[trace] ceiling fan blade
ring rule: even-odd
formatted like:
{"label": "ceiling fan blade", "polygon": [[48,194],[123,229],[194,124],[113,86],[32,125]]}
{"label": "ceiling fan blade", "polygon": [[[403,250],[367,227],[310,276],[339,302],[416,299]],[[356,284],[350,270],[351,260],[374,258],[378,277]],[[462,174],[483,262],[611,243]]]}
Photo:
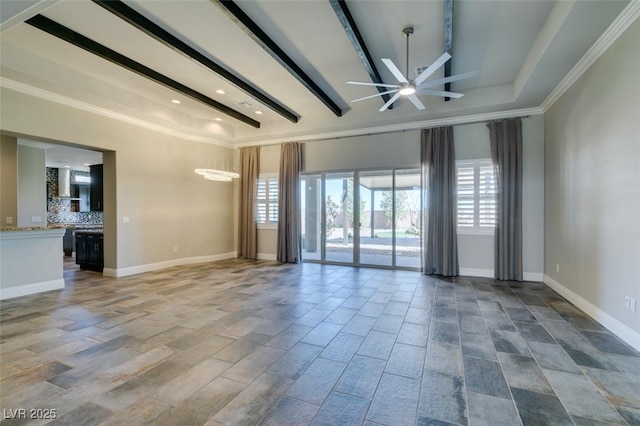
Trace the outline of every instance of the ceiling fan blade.
{"label": "ceiling fan blade", "polygon": [[383,95],[396,92],[400,90],[396,88],[396,89],[379,93],[377,93],[373,95],[368,96],[352,100],[351,99],[352,104],[353,102],[357,102],[368,99]]}
{"label": "ceiling fan blade", "polygon": [[471,78],[475,77],[479,75],[479,71],[469,72],[435,80],[423,82],[418,89],[431,87],[447,83],[464,79]]}
{"label": "ceiling fan blade", "polygon": [[384,59],[383,57],[382,61],[392,73],[395,77],[400,83],[408,83],[408,81],[404,75],[402,73],[390,59]]}
{"label": "ceiling fan blade", "polygon": [[401,96],[399,92],[398,92],[386,103],[379,109],[379,112],[383,112],[388,109],[388,107],[392,104]]}
{"label": "ceiling fan blade", "polygon": [[421,89],[420,88],[419,93],[423,94],[440,96],[454,98],[460,98],[464,96],[463,94],[454,92],[445,91],[441,91],[426,89]]}
{"label": "ceiling fan blade", "polygon": [[383,87],[396,88],[399,86],[397,85],[385,84],[373,83],[361,82],[351,81],[347,81],[346,84],[359,85],[368,86]]}
{"label": "ceiling fan blade", "polygon": [[449,53],[445,52],[434,62],[425,70],[414,80],[414,85],[419,86],[423,82],[452,57]]}
{"label": "ceiling fan blade", "polygon": [[424,110],[425,108],[424,104],[423,104],[415,94],[411,94],[413,95],[408,95],[407,97],[415,106],[418,110]]}

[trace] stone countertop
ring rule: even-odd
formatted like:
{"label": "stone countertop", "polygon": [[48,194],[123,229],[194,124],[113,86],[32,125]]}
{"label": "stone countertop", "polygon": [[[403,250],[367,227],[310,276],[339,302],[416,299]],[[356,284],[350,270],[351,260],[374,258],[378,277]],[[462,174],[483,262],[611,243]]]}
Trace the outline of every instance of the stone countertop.
{"label": "stone countertop", "polygon": [[103,228],[93,228],[89,229],[75,229],[74,232],[76,234],[103,234]]}
{"label": "stone countertop", "polygon": [[103,228],[103,224],[99,223],[51,223],[50,226],[54,226],[67,228],[72,229],[92,229],[97,228],[101,229]]}
{"label": "stone countertop", "polygon": [[39,231],[57,229],[62,229],[67,228],[63,225],[60,225],[57,224],[53,225],[34,227],[17,227],[13,226],[9,227],[0,227],[0,231]]}

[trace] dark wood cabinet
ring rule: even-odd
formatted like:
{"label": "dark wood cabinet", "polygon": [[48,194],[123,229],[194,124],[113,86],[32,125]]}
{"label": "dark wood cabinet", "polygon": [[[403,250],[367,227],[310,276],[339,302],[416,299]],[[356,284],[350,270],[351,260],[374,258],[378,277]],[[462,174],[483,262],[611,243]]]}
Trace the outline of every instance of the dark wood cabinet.
{"label": "dark wood cabinet", "polygon": [[104,265],[104,254],[103,233],[78,232],[80,233],[76,233],[76,264],[80,265],[81,269],[87,269],[102,272]]}
{"label": "dark wood cabinet", "polygon": [[90,177],[91,181],[90,188],[90,211],[103,211],[103,164],[90,166]]}

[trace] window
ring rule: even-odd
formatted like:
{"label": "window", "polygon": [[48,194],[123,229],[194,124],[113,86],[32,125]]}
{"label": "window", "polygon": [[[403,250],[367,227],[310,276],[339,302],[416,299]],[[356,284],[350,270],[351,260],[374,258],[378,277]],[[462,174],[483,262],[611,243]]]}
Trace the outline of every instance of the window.
{"label": "window", "polygon": [[456,163],[457,177],[457,220],[458,230],[463,233],[468,232],[472,233],[493,231],[496,221],[496,186],[492,160],[459,161]]}
{"label": "window", "polygon": [[276,227],[278,223],[278,176],[274,174],[267,175],[265,174],[258,177],[256,208],[256,223],[263,226],[260,227],[264,228]]}

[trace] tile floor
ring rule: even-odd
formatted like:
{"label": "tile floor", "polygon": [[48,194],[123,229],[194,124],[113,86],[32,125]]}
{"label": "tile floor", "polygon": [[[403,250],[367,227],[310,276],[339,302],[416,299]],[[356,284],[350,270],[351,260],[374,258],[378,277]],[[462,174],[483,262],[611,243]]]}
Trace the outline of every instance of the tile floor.
{"label": "tile floor", "polygon": [[[310,264],[292,265],[234,260],[182,267],[117,279],[71,268],[66,274],[67,289],[1,302],[0,390],[3,425],[26,424],[99,425],[288,425],[545,425],[640,425],[640,355],[542,283],[508,283],[479,278],[439,279],[409,272]],[[28,418],[50,415],[55,410],[55,420]]]}

